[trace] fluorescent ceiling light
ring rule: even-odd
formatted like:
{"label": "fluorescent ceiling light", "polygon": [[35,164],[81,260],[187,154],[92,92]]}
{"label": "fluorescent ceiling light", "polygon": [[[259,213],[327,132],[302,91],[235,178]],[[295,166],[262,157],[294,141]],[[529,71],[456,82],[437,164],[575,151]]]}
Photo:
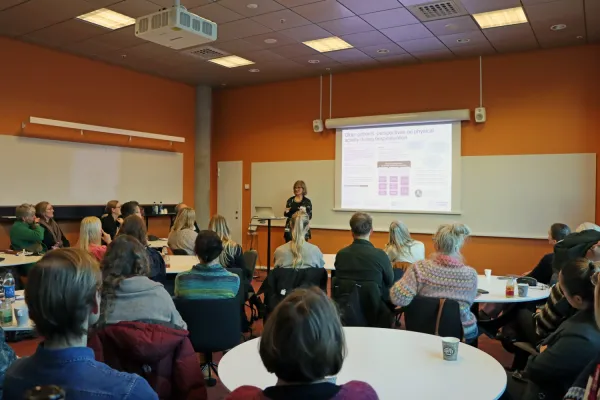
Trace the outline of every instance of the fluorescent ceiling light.
{"label": "fluorescent ceiling light", "polygon": [[135,19],[130,17],[105,8],[102,8],[86,14],[81,15],[77,17],[78,19],[104,27],[113,30],[121,28],[127,26],[135,24]]}
{"label": "fluorescent ceiling light", "polygon": [[248,65],[254,64],[254,62],[248,60],[234,55],[230,56],[222,57],[209,60],[207,61],[229,68],[233,68]]}
{"label": "fluorescent ceiling light", "polygon": [[321,39],[302,42],[306,45],[321,53],[353,48],[350,44],[338,37],[330,37]]}
{"label": "fluorescent ceiling light", "polygon": [[488,12],[476,14],[473,14],[473,16],[481,28],[484,29],[519,24],[528,22],[522,6],[513,8]]}

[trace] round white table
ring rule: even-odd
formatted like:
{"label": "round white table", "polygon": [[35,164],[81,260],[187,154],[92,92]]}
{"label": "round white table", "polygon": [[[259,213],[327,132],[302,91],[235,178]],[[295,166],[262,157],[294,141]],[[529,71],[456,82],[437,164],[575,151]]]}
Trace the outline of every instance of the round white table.
{"label": "round white table", "polygon": [[159,238],[158,240],[152,241],[148,241],[148,246],[154,248],[161,249],[164,247],[168,247],[168,240],[163,238]]}
{"label": "round white table", "polygon": [[25,303],[23,296],[24,296],[24,290],[20,290],[15,292],[17,296],[17,300],[13,304],[13,320],[11,325],[7,326],[2,326],[2,329],[7,332],[30,331],[34,329],[34,328],[30,319],[28,320],[28,324],[22,326],[18,326],[16,321],[16,317],[14,314],[14,307],[24,305]]}
{"label": "round white table", "polygon": [[485,275],[478,275],[478,288],[488,291],[488,294],[481,294],[475,299],[475,303],[513,303],[534,301],[541,300],[548,298],[550,294],[550,288],[546,286],[529,287],[527,297],[519,297],[517,287],[515,287],[515,297],[507,298],[505,294],[507,280],[499,279],[496,275],[486,279]]}
{"label": "round white table", "polygon": [[[504,368],[494,358],[478,349],[461,343],[459,347],[458,361],[452,362],[444,361],[442,357],[442,339],[436,336],[407,331],[390,329],[348,327],[344,328],[348,352],[341,371],[337,376],[337,384],[342,384],[352,380],[360,380],[369,383],[377,392],[380,399],[384,400],[401,398],[403,393],[412,398],[425,399],[488,400],[499,399],[506,387],[506,374]],[[274,375],[267,372],[261,361],[258,349],[260,337],[237,346],[227,353],[221,360],[218,367],[220,380],[231,391],[243,385],[253,385],[262,389],[275,384],[277,379]]]}
{"label": "round white table", "polygon": [[23,265],[38,262],[41,258],[41,256],[27,256],[10,254],[0,253],[0,258],[4,258],[4,260],[0,262],[0,267],[15,266]]}
{"label": "round white table", "polygon": [[166,274],[176,274],[190,270],[193,266],[199,263],[197,256],[193,255],[170,255],[170,267],[166,269]]}

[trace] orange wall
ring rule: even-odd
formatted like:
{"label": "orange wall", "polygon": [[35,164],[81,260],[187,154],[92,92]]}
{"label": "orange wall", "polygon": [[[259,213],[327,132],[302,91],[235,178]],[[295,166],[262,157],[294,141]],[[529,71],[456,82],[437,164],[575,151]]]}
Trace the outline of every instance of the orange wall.
{"label": "orange wall", "polygon": [[[462,152],[463,156],[490,155],[598,152],[600,148],[600,84],[596,76],[600,68],[600,46],[586,46],[498,56],[484,58],[484,103],[488,112],[488,122],[484,124],[463,123]],[[335,159],[335,133],[331,130],[318,135],[312,131],[311,121],[319,116],[319,78],[312,78],[258,86],[220,90],[214,94],[213,108],[212,171],[216,170],[216,162],[242,160],[244,164],[244,183],[251,183],[251,162]],[[478,58],[445,62],[396,67],[334,75],[333,117],[344,117],[453,109],[474,108],[479,105],[479,65]],[[496,272],[518,272],[533,267],[541,255],[551,250],[546,241],[503,238],[474,237],[464,250],[468,262],[480,271],[490,267]],[[350,234],[344,231],[314,230],[313,241],[326,253],[333,253],[351,241]],[[243,221],[249,220],[251,192],[243,191]],[[216,174],[211,175],[211,209],[215,212],[217,191]],[[262,265],[266,264],[266,235],[261,231],[259,238]],[[281,230],[274,229],[273,246],[283,243]],[[376,233],[372,240],[381,247],[386,239],[384,233]],[[431,251],[431,239],[426,235],[416,235]],[[324,101],[324,115],[329,115],[327,92]],[[600,201],[597,201],[597,215],[600,215]]]}
{"label": "orange wall", "polygon": [[[193,87],[121,68],[0,37],[0,134],[21,135],[21,122],[32,116],[184,137],[187,142],[174,144],[172,149],[167,142],[136,138],[129,144],[127,137],[96,133],[87,133],[83,136],[72,130],[30,125],[25,128],[26,135],[53,139],[166,150],[170,149],[184,153],[184,185],[183,202],[194,204],[194,161],[195,91]],[[7,247],[7,226],[0,226],[0,248]],[[31,171],[33,185],[36,179],[60,179],[60,177],[45,177],[43,171]],[[65,230],[77,233],[78,227],[65,224]],[[27,168],[24,162],[20,168]]]}

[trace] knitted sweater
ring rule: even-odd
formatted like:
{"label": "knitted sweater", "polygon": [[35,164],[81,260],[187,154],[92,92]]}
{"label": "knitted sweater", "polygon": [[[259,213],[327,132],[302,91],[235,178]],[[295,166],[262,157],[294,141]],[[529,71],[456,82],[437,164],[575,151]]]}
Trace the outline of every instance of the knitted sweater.
{"label": "knitted sweater", "polygon": [[444,298],[454,300],[459,303],[461,319],[466,340],[472,340],[478,336],[477,320],[470,310],[477,294],[477,287],[478,283],[477,272],[472,268],[465,265],[460,259],[438,254],[429,259],[417,262],[408,269],[401,280],[395,283],[390,292],[391,301],[398,306],[407,306],[416,295],[433,298]]}
{"label": "knitted sweater", "polygon": [[191,299],[216,299],[235,298],[238,292],[240,284],[239,276],[224,269],[220,264],[206,265],[198,264],[188,271],[180,273],[175,277],[175,297]]}

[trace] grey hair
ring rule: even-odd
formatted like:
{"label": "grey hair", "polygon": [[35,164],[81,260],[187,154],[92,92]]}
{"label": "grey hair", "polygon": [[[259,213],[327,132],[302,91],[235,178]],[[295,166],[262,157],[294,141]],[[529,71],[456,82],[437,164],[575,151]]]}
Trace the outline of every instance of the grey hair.
{"label": "grey hair", "polygon": [[469,227],[463,224],[457,223],[445,224],[440,226],[433,238],[434,243],[436,250],[440,253],[448,255],[455,255],[460,254],[460,251],[463,246],[466,239],[471,233],[471,231]]}

